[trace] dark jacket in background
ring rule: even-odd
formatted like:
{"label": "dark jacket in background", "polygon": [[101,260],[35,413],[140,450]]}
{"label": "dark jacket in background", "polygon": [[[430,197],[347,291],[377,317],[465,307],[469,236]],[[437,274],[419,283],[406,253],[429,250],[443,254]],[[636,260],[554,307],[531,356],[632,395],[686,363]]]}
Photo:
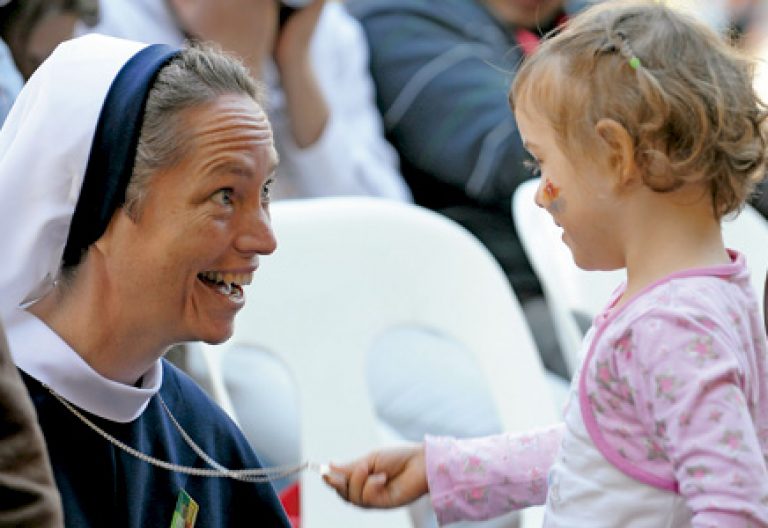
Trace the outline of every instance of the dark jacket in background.
{"label": "dark jacket in background", "polygon": [[[461,223],[481,239],[497,258],[521,298],[538,293],[538,284],[515,233],[510,207],[512,194],[518,184],[531,176],[522,163],[526,157],[507,98],[510,85],[523,54],[517,42],[518,28],[508,27],[493,17],[480,0],[347,0],[348,8],[363,24],[371,50],[371,69],[377,90],[377,104],[384,117],[387,136],[401,155],[402,171],[418,203],[441,212]],[[568,12],[584,6],[585,1],[568,3]]]}

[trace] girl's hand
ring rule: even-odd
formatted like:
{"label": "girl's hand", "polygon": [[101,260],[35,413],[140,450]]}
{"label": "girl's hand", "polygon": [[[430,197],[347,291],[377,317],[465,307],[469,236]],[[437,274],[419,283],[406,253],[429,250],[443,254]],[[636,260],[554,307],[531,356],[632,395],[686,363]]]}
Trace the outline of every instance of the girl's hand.
{"label": "girl's hand", "polygon": [[368,508],[391,508],[401,506],[414,501],[428,492],[424,446],[420,445],[379,451],[346,465],[330,465],[330,472],[322,477],[326,483],[335,489],[342,498],[356,505]]}

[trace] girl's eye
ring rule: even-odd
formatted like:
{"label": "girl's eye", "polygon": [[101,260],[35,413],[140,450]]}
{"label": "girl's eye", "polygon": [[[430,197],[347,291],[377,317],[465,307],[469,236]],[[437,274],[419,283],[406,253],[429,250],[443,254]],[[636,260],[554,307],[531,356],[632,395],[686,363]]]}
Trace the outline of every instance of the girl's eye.
{"label": "girl's eye", "polygon": [[233,198],[234,194],[234,190],[230,188],[225,188],[217,191],[211,198],[218,204],[224,206],[231,206],[234,202]]}
{"label": "girl's eye", "polygon": [[532,159],[528,159],[523,161],[524,167],[535,177],[539,177],[541,174],[541,168],[538,160]]}
{"label": "girl's eye", "polygon": [[261,197],[262,203],[266,204],[270,203],[271,199],[271,187],[275,180],[271,178],[264,182],[264,184],[262,188],[262,192]]}

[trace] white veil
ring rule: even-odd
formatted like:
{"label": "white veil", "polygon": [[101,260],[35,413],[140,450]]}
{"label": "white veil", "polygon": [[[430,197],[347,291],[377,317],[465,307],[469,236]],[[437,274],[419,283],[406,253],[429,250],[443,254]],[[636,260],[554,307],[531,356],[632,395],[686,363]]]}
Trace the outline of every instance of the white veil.
{"label": "white veil", "polygon": [[68,41],[60,45],[35,73],[21,92],[0,132],[0,254],[3,264],[0,273],[0,317],[6,325],[24,300],[38,296],[48,288],[58,272],[73,213],[80,191],[100,111],[113,79],[128,60],[147,45],[98,35],[90,35]]}

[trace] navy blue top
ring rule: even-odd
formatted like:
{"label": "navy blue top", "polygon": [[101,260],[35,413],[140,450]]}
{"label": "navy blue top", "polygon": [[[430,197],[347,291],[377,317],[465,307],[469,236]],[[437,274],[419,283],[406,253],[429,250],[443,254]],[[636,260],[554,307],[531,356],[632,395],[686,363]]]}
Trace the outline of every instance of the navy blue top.
{"label": "navy blue top", "polygon": [[[64,506],[65,522],[67,527],[162,528],[170,526],[178,495],[182,488],[199,504],[196,527],[201,528],[252,526],[289,528],[290,524],[271,485],[242,482],[226,478],[208,478],[179,474],[153,466],[128,454],[103,438],[68,410],[40,382],[21,372],[37,411]],[[235,424],[190,378],[163,359],[163,381],[160,393],[173,415],[190,437],[212,458],[230,469],[262,467],[259,460]],[[153,397],[142,415],[131,423],[115,423],[82,411],[84,415],[113,436],[146,454],[180,465],[205,468],[209,467],[188,446],[163,409],[157,397]]]}

